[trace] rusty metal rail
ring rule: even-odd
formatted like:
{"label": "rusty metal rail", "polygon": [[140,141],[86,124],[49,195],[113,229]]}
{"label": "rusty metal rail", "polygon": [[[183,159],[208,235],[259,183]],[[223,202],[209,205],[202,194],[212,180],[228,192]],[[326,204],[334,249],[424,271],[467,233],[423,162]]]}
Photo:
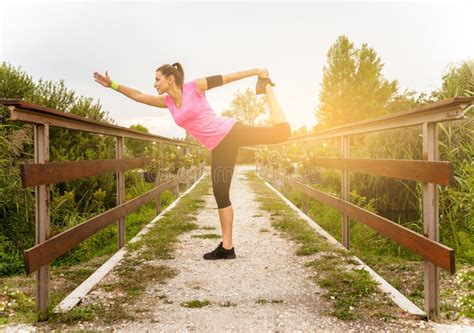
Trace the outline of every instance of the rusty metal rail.
{"label": "rusty metal rail", "polygon": [[[354,123],[318,132],[291,137],[285,144],[303,144],[303,153],[311,142],[335,138],[341,138],[341,157],[317,157],[314,162],[315,167],[342,169],[342,191],[340,199],[317,190],[303,183],[257,165],[258,172],[268,180],[273,180],[276,174],[290,187],[302,192],[302,211],[307,214],[309,196],[342,212],[342,244],[349,249],[350,239],[349,219],[352,218],[368,226],[380,234],[393,240],[424,258],[424,306],[428,317],[437,317],[439,313],[439,266],[453,274],[455,269],[454,251],[439,242],[439,226],[438,185],[450,186],[453,182],[453,167],[450,161],[439,161],[438,142],[438,122],[450,121],[463,119],[465,111],[473,105],[474,97],[455,97],[443,101],[371,120]],[[359,172],[375,175],[419,182],[423,184],[423,213],[424,229],[423,236],[396,223],[351,204],[349,200],[350,185],[348,172]],[[353,136],[375,132],[415,126],[422,125],[423,135],[423,160],[389,160],[350,158],[350,143]],[[269,145],[269,147],[278,147],[283,144]],[[266,145],[259,147],[268,149]]]}

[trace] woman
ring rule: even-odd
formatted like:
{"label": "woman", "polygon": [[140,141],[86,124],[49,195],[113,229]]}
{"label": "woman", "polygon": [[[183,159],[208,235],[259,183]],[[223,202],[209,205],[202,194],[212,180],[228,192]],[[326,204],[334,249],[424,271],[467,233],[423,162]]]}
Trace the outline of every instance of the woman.
{"label": "woman", "polygon": [[[160,108],[168,108],[172,115],[176,124],[185,129],[211,152],[211,176],[214,196],[217,203],[222,233],[222,241],[216,249],[203,255],[204,259],[210,260],[221,259],[232,259],[236,257],[232,239],[233,211],[229,196],[229,190],[238,151],[241,146],[248,146],[279,143],[288,139],[291,133],[288,122],[282,110],[275,97],[267,70],[263,69],[255,69],[224,75],[217,75],[198,79],[184,83],[184,72],[182,66],[178,63],[171,65],[163,65],[156,70],[154,86],[158,92],[158,96],[144,94],[134,89],[121,85],[111,80],[107,71],[105,76],[95,72],[94,77],[96,82],[106,87],[110,87],[135,101]],[[266,127],[250,126],[231,118],[218,116],[209,105],[206,98],[205,91],[228,83],[256,75],[258,76],[256,89],[258,94],[265,94],[270,108],[270,116],[273,126]]]}

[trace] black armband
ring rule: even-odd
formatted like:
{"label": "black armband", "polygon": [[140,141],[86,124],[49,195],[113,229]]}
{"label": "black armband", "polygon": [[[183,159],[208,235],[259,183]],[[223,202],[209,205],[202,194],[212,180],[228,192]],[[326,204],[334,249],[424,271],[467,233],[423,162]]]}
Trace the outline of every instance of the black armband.
{"label": "black armband", "polygon": [[213,88],[215,87],[222,86],[223,84],[223,79],[222,75],[216,75],[212,76],[206,77],[207,84],[207,88],[208,90]]}

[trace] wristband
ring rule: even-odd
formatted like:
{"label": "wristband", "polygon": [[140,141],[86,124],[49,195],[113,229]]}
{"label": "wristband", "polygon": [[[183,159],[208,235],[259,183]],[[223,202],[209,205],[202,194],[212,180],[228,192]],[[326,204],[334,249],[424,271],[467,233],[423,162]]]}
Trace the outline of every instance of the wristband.
{"label": "wristband", "polygon": [[118,90],[119,86],[119,84],[117,82],[113,81],[111,85],[111,88],[115,90]]}

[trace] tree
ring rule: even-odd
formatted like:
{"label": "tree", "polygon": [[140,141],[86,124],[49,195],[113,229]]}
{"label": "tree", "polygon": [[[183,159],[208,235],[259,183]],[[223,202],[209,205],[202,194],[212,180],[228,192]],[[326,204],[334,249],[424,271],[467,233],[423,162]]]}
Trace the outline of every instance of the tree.
{"label": "tree", "polygon": [[295,131],[294,130],[293,135],[297,136],[300,135],[308,134],[309,133],[308,129],[306,125],[303,125]]}
{"label": "tree", "polygon": [[380,116],[389,112],[388,107],[392,98],[398,92],[397,81],[389,81],[383,78],[382,74],[383,64],[375,51],[366,44],[357,50],[346,36],[340,36],[330,49],[327,55],[329,63],[324,67],[322,87],[320,95],[320,103],[316,111],[316,115],[320,123],[318,127],[326,128]]}
{"label": "tree", "polygon": [[[135,157],[144,156],[146,153],[151,151],[151,147],[153,146],[153,142],[142,140],[125,138],[125,146],[127,151],[127,155],[131,157]],[[144,133],[148,134],[149,130],[141,124],[130,125],[130,129],[138,131]]]}
{"label": "tree", "polygon": [[260,98],[250,89],[246,89],[244,92],[238,91],[234,94],[234,99],[232,100],[230,108],[224,111],[222,114],[224,116],[232,117],[245,124],[252,125],[256,125],[259,116],[266,113],[266,105],[264,100]]}
{"label": "tree", "polygon": [[[20,122],[12,122],[6,121],[10,114],[9,110],[2,106],[0,112],[0,160],[0,242],[7,246],[0,244],[0,248],[8,249],[7,258],[16,258],[17,254],[34,243],[34,195],[31,188],[21,188],[19,163],[33,162],[33,131],[31,125]],[[16,99],[38,104],[108,123],[111,122],[106,113],[102,111],[99,103],[93,104],[91,98],[76,97],[74,92],[66,88],[64,81],[54,82],[41,80],[34,82],[28,74],[4,62],[0,66],[0,99]],[[50,126],[50,161],[71,161],[87,159],[106,159],[115,157],[115,138],[108,136],[103,136]],[[76,195],[75,201],[77,212],[90,211],[91,204],[95,199],[93,189],[105,194],[101,203],[108,207],[115,205],[115,185],[113,173],[102,176],[60,183],[51,185],[51,202],[64,193],[72,193]],[[53,204],[51,210],[52,228],[65,223]],[[0,275],[17,273],[23,269],[21,265],[7,271],[0,267]]]}

